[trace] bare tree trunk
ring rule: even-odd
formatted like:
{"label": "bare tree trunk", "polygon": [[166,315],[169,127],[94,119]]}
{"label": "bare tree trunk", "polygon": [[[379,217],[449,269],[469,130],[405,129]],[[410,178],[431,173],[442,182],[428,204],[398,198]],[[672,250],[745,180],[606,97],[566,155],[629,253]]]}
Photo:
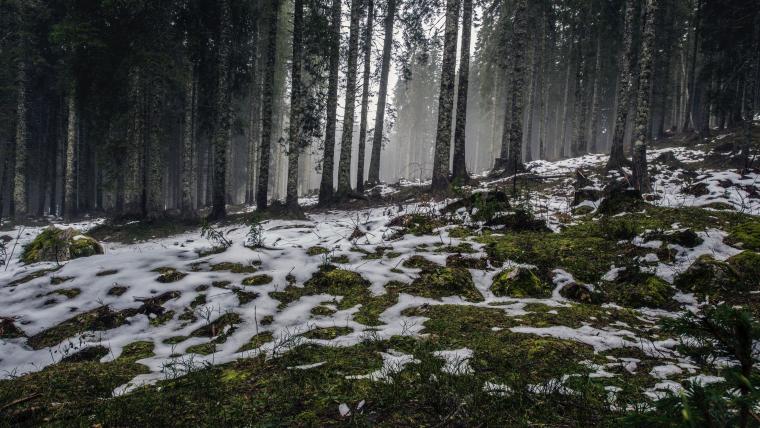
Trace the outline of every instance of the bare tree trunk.
{"label": "bare tree trunk", "polygon": [[620,56],[618,75],[617,102],[617,108],[615,125],[610,156],[606,168],[609,170],[620,168],[628,162],[625,156],[624,143],[628,112],[630,105],[630,98],[632,90],[631,63],[633,55],[633,43],[632,39],[635,8],[633,0],[626,0],[625,5],[625,12],[623,38],[623,55]]}
{"label": "bare tree trunk", "polygon": [[524,147],[523,160],[526,162],[532,162],[532,155],[533,133],[535,120],[536,100],[538,96],[540,76],[541,48],[542,43],[541,36],[537,36],[533,42],[531,66],[531,75],[528,93],[528,99],[527,110],[528,122],[526,128],[526,133]]}
{"label": "bare tree trunk", "polygon": [[219,5],[220,11],[219,38],[218,56],[215,109],[217,115],[213,137],[213,174],[212,207],[209,217],[213,219],[219,219],[226,216],[227,170],[227,155],[229,143],[231,114],[230,107],[230,67],[232,28],[231,6],[229,0],[221,0]]}
{"label": "bare tree trunk", "polygon": [[511,118],[509,144],[509,153],[505,171],[507,175],[512,175],[523,169],[522,158],[522,147],[524,100],[525,72],[525,56],[527,36],[527,0],[517,0],[515,13],[513,43],[513,55],[511,77]]}
{"label": "bare tree trunk", "polygon": [[274,124],[274,97],[276,68],[277,46],[279,0],[268,0],[268,33],[266,45],[266,52],[263,53],[266,60],[263,74],[262,115],[262,130],[259,161],[258,187],[256,197],[256,205],[258,210],[266,210],[268,202],[269,176],[271,153],[271,146]]}
{"label": "bare tree trunk", "polygon": [[569,113],[569,100],[572,65],[570,60],[573,56],[573,46],[568,48],[567,58],[568,58],[567,62],[564,89],[563,87],[564,92],[562,106],[562,120],[557,122],[561,125],[558,142],[559,146],[559,154],[561,158],[567,156],[565,143],[567,139],[567,125]]}
{"label": "bare tree trunk", "polygon": [[350,23],[350,28],[346,80],[346,93],[344,111],[343,129],[341,139],[341,149],[338,176],[338,195],[341,199],[351,192],[351,163],[356,104],[357,75],[358,57],[359,33],[359,24],[361,15],[360,6],[360,0],[351,0]]}
{"label": "bare tree trunk", "polygon": [[446,191],[449,184],[449,168],[451,144],[451,123],[454,98],[457,36],[460,0],[447,0],[444,42],[438,111],[437,130],[435,144],[432,183],[432,190],[437,191]]}
{"label": "bare tree trunk", "polygon": [[294,7],[293,34],[292,39],[293,50],[291,80],[291,89],[289,135],[288,170],[286,200],[287,207],[298,211],[298,190],[299,156],[303,146],[301,133],[302,125],[302,116],[301,105],[303,96],[302,91],[301,72],[303,51],[303,0],[294,0]]}
{"label": "bare tree trunk", "polygon": [[649,100],[652,78],[652,66],[654,50],[655,24],[655,16],[657,8],[657,0],[646,0],[646,21],[642,38],[642,45],[640,59],[640,70],[638,94],[633,163],[633,173],[634,187],[641,192],[646,192],[650,190],[646,156],[647,148],[650,138],[649,133],[650,129],[649,124],[650,115]]}
{"label": "bare tree trunk", "polygon": [[694,116],[696,104],[696,90],[697,60],[701,33],[700,29],[701,25],[701,13],[703,0],[694,0],[696,8],[694,19],[694,27],[692,31],[692,47],[688,73],[688,89],[685,105],[686,105],[685,117],[681,132],[686,132],[693,128],[695,120]]}
{"label": "bare tree trunk", "polygon": [[250,103],[250,108],[248,138],[248,171],[245,202],[249,204],[255,203],[256,181],[258,171],[257,166],[257,158],[260,141],[261,91],[261,77],[259,71],[260,62],[258,56],[258,51],[260,27],[258,17],[255,17],[251,43],[252,48],[251,57],[252,61],[251,68],[251,90],[249,91]]}
{"label": "bare tree trunk", "polygon": [[746,72],[744,94],[743,100],[744,106],[745,140],[744,146],[742,149],[742,156],[744,160],[746,170],[752,167],[752,159],[750,152],[752,145],[752,138],[753,124],[755,113],[755,95],[758,89],[758,74],[760,71],[760,11],[755,13],[754,24],[754,28],[750,50],[749,66]]}
{"label": "bare tree trunk", "polygon": [[368,184],[373,185],[379,184],[380,180],[380,159],[383,142],[383,135],[387,93],[391,59],[391,51],[393,44],[393,30],[396,11],[396,0],[388,0],[386,10],[386,15],[384,25],[384,39],[381,72],[376,114],[375,120],[369,173],[368,178]]}
{"label": "bare tree trunk", "polygon": [[367,8],[367,20],[364,33],[363,48],[364,57],[363,86],[361,105],[361,111],[359,139],[357,170],[356,189],[358,193],[364,193],[364,181],[366,141],[368,122],[369,94],[370,85],[371,65],[372,38],[374,18],[374,0],[365,0]]}
{"label": "bare tree trunk", "polygon": [[73,84],[67,97],[68,109],[67,138],[65,161],[64,198],[65,202],[64,213],[64,217],[67,221],[71,221],[76,214],[77,208],[77,199],[76,190],[77,179],[77,151],[79,143],[79,125],[78,104],[76,90]]}
{"label": "bare tree trunk", "polygon": [[600,116],[600,89],[602,77],[601,74],[601,31],[597,35],[595,57],[593,90],[591,112],[591,123],[589,152],[596,153],[599,149],[598,140]]}
{"label": "bare tree trunk", "polygon": [[185,83],[185,95],[183,136],[182,145],[181,206],[182,216],[188,218],[196,217],[197,214],[193,202],[193,181],[195,174],[193,163],[194,153],[196,149],[196,126],[197,106],[196,67],[193,61],[188,58],[187,65],[187,80]]}
{"label": "bare tree trunk", "polygon": [[[144,141],[144,124],[142,71],[138,66],[130,71],[129,121],[127,133],[126,167],[124,189],[124,214],[130,216],[143,216],[143,163]],[[69,198],[64,195],[65,206]],[[68,166],[64,169],[68,171]]]}
{"label": "bare tree trunk", "polygon": [[146,168],[145,193],[146,197],[145,214],[148,218],[153,219],[163,216],[165,211],[165,202],[163,188],[163,180],[165,167],[163,158],[161,116],[164,99],[164,84],[160,77],[154,77],[151,84],[148,123],[148,135],[146,151]]}
{"label": "bare tree trunk", "polygon": [[586,153],[587,147],[586,132],[588,128],[585,102],[587,85],[585,43],[585,32],[578,33],[576,56],[576,72],[574,102],[574,129],[570,150],[571,157],[576,157]]}
{"label": "bare tree trunk", "polygon": [[[15,163],[13,193],[14,210],[16,219],[23,220],[28,216],[27,179],[27,174],[28,170],[27,159],[29,134],[28,109],[28,87],[27,64],[25,59],[20,59],[18,67],[18,74],[17,79],[18,83],[17,106],[16,116],[17,116],[16,126]],[[22,41],[22,50],[24,45]]]}
{"label": "bare tree trunk", "polygon": [[336,133],[338,87],[340,58],[340,42],[341,12],[342,0],[333,0],[332,8],[331,29],[328,88],[326,111],[326,123],[324,149],[322,167],[322,173],[320,186],[319,199],[319,204],[327,204],[332,201],[334,194],[333,178],[334,170],[334,156]]}
{"label": "bare tree trunk", "polygon": [[466,184],[469,180],[469,175],[467,171],[466,158],[466,125],[469,82],[470,54],[472,15],[473,5],[471,0],[463,0],[463,8],[462,31],[459,73],[459,82],[457,90],[457,100],[456,123],[454,137],[454,149],[453,162],[452,181],[457,184]]}

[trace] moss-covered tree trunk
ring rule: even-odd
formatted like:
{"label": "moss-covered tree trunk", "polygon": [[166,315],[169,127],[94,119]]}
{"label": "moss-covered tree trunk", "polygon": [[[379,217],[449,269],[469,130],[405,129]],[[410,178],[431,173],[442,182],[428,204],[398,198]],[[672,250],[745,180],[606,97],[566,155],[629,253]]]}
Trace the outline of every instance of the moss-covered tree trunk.
{"label": "moss-covered tree trunk", "polygon": [[357,78],[358,53],[359,43],[359,24],[361,15],[360,4],[360,0],[351,0],[350,23],[350,29],[348,47],[347,69],[346,74],[346,90],[343,123],[343,128],[341,138],[341,149],[338,176],[338,197],[343,198],[351,192],[351,182],[350,178],[354,122],[355,122]]}
{"label": "moss-covered tree trunk", "polygon": [[326,106],[326,122],[324,148],[319,196],[319,204],[326,204],[331,202],[334,195],[333,177],[334,171],[334,156],[336,133],[338,87],[340,60],[340,36],[342,0],[333,0],[331,11],[331,25],[328,88]]}
{"label": "moss-covered tree trunk", "polygon": [[469,175],[467,171],[466,158],[466,135],[467,109],[469,85],[471,33],[473,5],[471,0],[463,0],[462,32],[460,53],[459,72],[459,79],[457,91],[457,99],[456,122],[454,134],[454,151],[452,169],[452,182],[459,184],[465,184],[469,179]]}
{"label": "moss-covered tree trunk", "polygon": [[219,5],[220,20],[219,24],[216,93],[216,98],[214,105],[216,117],[213,136],[213,174],[212,197],[212,208],[209,218],[218,219],[226,216],[227,164],[227,153],[229,144],[231,115],[230,106],[230,67],[232,28],[231,6],[229,0],[220,0]]}
{"label": "moss-covered tree trunk", "polygon": [[391,52],[393,45],[393,32],[396,10],[397,0],[388,0],[386,7],[386,16],[384,22],[384,38],[380,79],[378,97],[374,127],[370,165],[367,183],[374,186],[380,182],[380,160],[383,141],[384,122],[387,98],[389,73],[390,72]]}
{"label": "moss-covered tree trunk", "polygon": [[630,105],[630,98],[632,90],[631,61],[633,54],[633,24],[635,12],[634,0],[626,0],[625,4],[623,38],[623,52],[620,56],[618,73],[616,118],[614,128],[610,156],[606,168],[609,170],[620,168],[629,162],[625,158],[624,143],[628,112]]}
{"label": "moss-covered tree trunk", "polygon": [[299,156],[302,149],[302,112],[301,108],[303,95],[301,78],[302,72],[303,42],[303,15],[304,9],[303,0],[294,0],[294,12],[292,42],[293,49],[291,81],[290,118],[288,140],[289,147],[288,156],[288,169],[286,199],[286,206],[291,209],[298,209],[298,188],[299,166]]}
{"label": "moss-covered tree trunk", "polygon": [[650,94],[652,82],[652,68],[654,49],[655,27],[655,20],[657,8],[657,0],[646,0],[646,7],[645,24],[642,36],[642,45],[639,63],[640,67],[639,84],[637,99],[637,113],[634,132],[633,157],[633,175],[634,187],[641,192],[646,192],[650,190],[646,156],[647,148],[650,138]]}
{"label": "moss-covered tree trunk", "polygon": [[[29,135],[30,131],[29,126],[29,118],[28,93],[29,89],[28,68],[26,59],[22,58],[18,63],[17,80],[18,90],[17,94],[16,117],[15,158],[15,162],[13,186],[13,201],[15,217],[20,220],[25,219],[28,215],[27,180],[28,165],[27,164]],[[22,50],[26,48],[22,41]],[[26,55],[25,51],[22,55]]]}
{"label": "moss-covered tree trunk", "polygon": [[368,118],[370,83],[371,65],[372,40],[374,17],[374,0],[365,0],[367,12],[366,24],[364,29],[363,40],[363,56],[364,56],[362,89],[359,140],[357,159],[356,189],[358,193],[364,193],[365,158]]}
{"label": "moss-covered tree trunk", "polygon": [[509,139],[509,152],[505,168],[506,175],[512,175],[523,169],[522,156],[523,124],[525,81],[525,57],[528,33],[527,22],[527,0],[516,0],[516,6],[512,41],[513,45],[513,54],[511,74],[511,99]]}
{"label": "moss-covered tree trunk", "polygon": [[432,191],[444,191],[448,189],[449,181],[449,169],[452,133],[452,119],[454,100],[456,55],[460,0],[447,0],[444,41],[438,109],[437,128],[434,152],[432,187]]}

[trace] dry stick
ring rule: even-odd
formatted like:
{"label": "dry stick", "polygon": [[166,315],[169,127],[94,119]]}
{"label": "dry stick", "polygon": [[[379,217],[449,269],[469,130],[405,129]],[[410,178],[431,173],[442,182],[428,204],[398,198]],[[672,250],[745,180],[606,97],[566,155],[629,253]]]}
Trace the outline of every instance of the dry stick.
{"label": "dry stick", "polygon": [[33,393],[34,394],[14,400],[0,407],[0,411],[4,411],[12,407],[25,402],[33,399],[41,395],[39,394],[41,393]]}
{"label": "dry stick", "polygon": [[15,251],[17,245],[20,238],[21,233],[25,230],[25,227],[22,227],[19,231],[18,233],[10,254],[8,257],[8,261],[5,265],[5,271],[7,271],[9,265]]}

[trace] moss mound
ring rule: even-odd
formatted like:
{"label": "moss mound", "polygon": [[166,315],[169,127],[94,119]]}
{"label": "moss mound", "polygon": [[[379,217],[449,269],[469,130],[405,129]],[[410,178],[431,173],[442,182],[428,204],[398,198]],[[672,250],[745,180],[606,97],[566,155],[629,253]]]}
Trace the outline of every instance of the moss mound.
{"label": "moss mound", "polygon": [[623,281],[616,283],[609,283],[605,285],[605,289],[608,299],[623,306],[634,308],[644,307],[655,308],[668,308],[674,305],[673,297],[676,291],[668,283],[655,276],[643,276],[638,280],[633,282]]}
{"label": "moss mound", "polygon": [[28,264],[46,261],[60,262],[72,259],[91,256],[98,254],[103,254],[103,249],[99,243],[93,238],[83,235],[78,231],[72,228],[66,229],[61,229],[51,226],[42,231],[33,241],[25,246],[21,258],[24,263]]}
{"label": "moss mound", "polygon": [[744,223],[734,228],[730,235],[726,239],[727,242],[733,245],[737,245],[741,244],[741,248],[756,251],[760,251],[760,221],[756,220]]}
{"label": "moss mound", "polygon": [[402,262],[402,266],[407,268],[422,269],[433,269],[439,265],[434,262],[429,260],[423,256],[419,255],[413,255]]}
{"label": "moss mound", "polygon": [[243,285],[248,286],[252,286],[265,285],[270,283],[273,281],[273,277],[269,275],[264,274],[260,274],[245,278],[242,282]]}
{"label": "moss mound", "polygon": [[510,269],[504,270],[495,277],[490,290],[497,296],[502,297],[529,298],[543,298],[551,296],[551,287],[540,280],[533,270],[521,267],[518,267]]}
{"label": "moss mound", "polygon": [[403,233],[410,233],[416,236],[419,236],[432,234],[435,229],[445,226],[446,222],[441,218],[432,215],[420,214],[417,213],[413,214],[405,214],[392,219],[387,226],[392,227],[399,227],[403,228]]}
{"label": "moss mound", "polygon": [[463,268],[449,267],[438,267],[424,270],[414,282],[403,290],[422,297],[429,297],[439,299],[443,297],[454,296],[460,296],[470,301],[482,301],[483,297],[475,286],[469,271]]}

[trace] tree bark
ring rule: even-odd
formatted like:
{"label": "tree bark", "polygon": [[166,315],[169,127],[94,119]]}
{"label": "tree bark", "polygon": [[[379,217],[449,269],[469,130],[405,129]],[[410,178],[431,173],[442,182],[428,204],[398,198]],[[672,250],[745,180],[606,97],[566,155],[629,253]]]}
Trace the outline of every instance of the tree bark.
{"label": "tree bark", "polygon": [[79,142],[79,125],[78,104],[76,90],[73,85],[67,98],[68,108],[67,139],[65,161],[64,198],[65,203],[64,210],[64,217],[67,221],[71,221],[75,217],[77,209],[77,161],[77,154]]}
{"label": "tree bark", "polygon": [[[129,85],[130,97],[129,106],[129,121],[127,133],[126,163],[124,185],[124,215],[131,216],[143,216],[143,163],[144,141],[144,120],[142,71],[138,66],[130,70]],[[64,202],[68,199],[64,195]]]}
{"label": "tree bark", "polygon": [[260,27],[258,16],[254,18],[254,27],[252,30],[251,51],[251,78],[250,80],[251,88],[249,92],[250,102],[248,141],[248,173],[247,177],[245,202],[248,204],[253,204],[255,200],[258,157],[260,140],[261,110],[261,77],[259,71],[260,62],[258,56],[258,51]]}
{"label": "tree bark", "polygon": [[356,189],[358,193],[364,193],[365,158],[367,130],[368,124],[369,91],[370,87],[371,63],[372,41],[374,18],[374,0],[365,0],[367,9],[367,19],[364,34],[363,46],[364,54],[363,85],[361,104],[361,111],[359,139],[357,170]]}
{"label": "tree bark", "polygon": [[576,54],[576,71],[574,101],[574,122],[573,120],[574,129],[570,151],[571,157],[576,157],[585,153],[587,149],[586,130],[587,132],[587,118],[585,104],[587,84],[585,42],[585,33],[578,34]]}
{"label": "tree bark", "polygon": [[195,174],[193,166],[193,162],[196,145],[196,127],[197,105],[197,73],[195,63],[188,58],[187,63],[187,73],[185,85],[185,95],[183,136],[182,145],[181,206],[182,216],[186,218],[193,218],[197,216],[193,199],[193,182]]}
{"label": "tree bark", "polygon": [[760,71],[760,11],[756,11],[754,19],[754,28],[749,55],[749,66],[746,72],[743,102],[744,106],[745,141],[742,150],[742,156],[744,159],[745,169],[752,168],[752,156],[749,154],[752,146],[752,140],[753,124],[755,112],[755,98],[758,88],[758,74]]}
{"label": "tree bark", "polygon": [[146,168],[145,193],[146,197],[145,216],[150,219],[154,219],[162,217],[165,211],[165,205],[163,187],[163,178],[165,169],[163,157],[162,142],[162,128],[161,124],[162,108],[164,101],[164,84],[160,77],[154,77],[151,84],[148,122],[149,126],[146,151]]}
{"label": "tree bark", "polygon": [[700,43],[701,12],[703,0],[694,0],[696,7],[692,37],[691,55],[689,63],[687,90],[687,95],[685,104],[686,108],[684,122],[682,126],[682,132],[687,132],[693,128],[695,120],[693,116],[695,115],[696,97],[696,84],[698,48]]}
{"label": "tree bark", "polygon": [[596,45],[594,71],[594,78],[592,98],[591,114],[590,137],[589,152],[596,153],[599,149],[598,141],[600,117],[600,98],[601,82],[602,78],[601,73],[601,32],[598,32],[597,36]]}
{"label": "tree bark", "polygon": [[456,122],[454,137],[454,151],[453,162],[452,181],[457,184],[466,184],[469,180],[469,175],[467,171],[466,158],[466,130],[470,59],[471,30],[473,5],[471,0],[463,0],[462,34],[460,56],[459,82],[457,90],[457,99]]}
{"label": "tree bark", "polygon": [[268,19],[268,34],[266,44],[266,50],[263,54],[265,59],[263,76],[262,107],[262,128],[259,155],[259,172],[257,182],[256,204],[258,210],[266,210],[268,203],[268,194],[272,151],[271,147],[275,123],[275,91],[277,67],[277,49],[278,19],[280,0],[269,0],[267,13]]}
{"label": "tree bark", "polygon": [[360,6],[360,0],[351,0],[350,23],[346,80],[346,91],[344,111],[343,129],[341,137],[341,149],[338,176],[338,195],[341,199],[351,192],[351,182],[350,178],[353,136],[353,132],[355,119],[356,100],[359,33],[359,24],[361,15]]}
{"label": "tree bark", "polygon": [[329,67],[328,90],[326,108],[326,123],[324,149],[322,167],[322,172],[319,196],[319,203],[324,205],[332,201],[334,194],[333,178],[334,172],[334,156],[336,133],[338,87],[340,58],[340,42],[341,12],[342,0],[333,0],[331,21],[331,31]]}
{"label": "tree bark", "polygon": [[646,0],[646,7],[645,25],[642,37],[642,45],[640,59],[640,71],[637,101],[637,112],[635,132],[633,167],[633,173],[634,187],[641,192],[648,192],[651,187],[649,181],[646,156],[647,148],[650,139],[649,132],[650,107],[649,102],[652,78],[652,66],[654,50],[655,24],[655,18],[657,7],[657,0]]}
{"label": "tree bark", "polygon": [[452,135],[451,131],[452,123],[452,113],[454,101],[456,54],[460,0],[447,0],[444,42],[438,111],[437,130],[435,144],[432,183],[432,191],[447,191],[449,183],[449,166]]}
{"label": "tree bark", "polygon": [[626,0],[625,5],[624,30],[623,33],[623,55],[620,56],[618,75],[617,101],[616,118],[611,148],[610,157],[606,166],[607,170],[617,169],[628,163],[624,150],[624,142],[628,112],[630,105],[630,99],[632,88],[631,65],[631,61],[633,57],[633,43],[632,39],[633,33],[633,24],[635,12],[634,0]]}
{"label": "tree bark", "polygon": [[525,78],[525,56],[527,36],[527,0],[517,0],[515,13],[513,43],[513,55],[511,77],[511,118],[510,122],[509,151],[505,171],[506,175],[513,175],[524,168],[522,162],[522,146]]}
{"label": "tree bark", "polygon": [[301,104],[303,95],[301,78],[302,70],[303,42],[303,0],[294,0],[294,7],[293,34],[292,38],[293,52],[292,62],[289,135],[288,172],[287,181],[286,204],[288,208],[298,210],[298,197],[299,156],[302,149],[302,115]]}
{"label": "tree bark", "polygon": [[227,153],[229,144],[231,115],[230,106],[230,67],[232,28],[231,6],[229,0],[221,0],[219,4],[220,12],[218,56],[215,109],[216,117],[213,138],[213,173],[212,208],[209,217],[213,219],[219,219],[226,216],[227,165]]}
{"label": "tree bark", "polygon": [[[14,212],[16,219],[21,220],[25,219],[28,215],[27,180],[28,165],[27,158],[29,137],[28,86],[29,85],[26,59],[22,58],[19,62],[17,79],[18,85],[16,120],[16,125],[15,160],[13,194]],[[22,41],[22,50],[25,44]]]}
{"label": "tree bark", "polygon": [[380,183],[380,160],[383,141],[384,122],[386,105],[391,58],[391,51],[393,44],[393,31],[396,9],[397,0],[388,0],[386,8],[386,15],[384,23],[384,39],[380,81],[372,144],[372,148],[369,173],[368,178],[368,184],[375,185]]}

